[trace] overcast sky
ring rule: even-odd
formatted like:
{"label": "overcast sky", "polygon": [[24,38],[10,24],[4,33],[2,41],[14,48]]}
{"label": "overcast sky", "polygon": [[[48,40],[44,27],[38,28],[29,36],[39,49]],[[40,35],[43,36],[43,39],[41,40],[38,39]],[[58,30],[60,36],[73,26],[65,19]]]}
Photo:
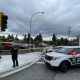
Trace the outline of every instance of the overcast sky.
{"label": "overcast sky", "polygon": [[43,33],[41,34],[47,35],[49,36],[53,34],[53,33],[59,35],[68,35],[68,28],[70,25],[71,29],[71,34],[70,34],[71,36],[80,35],[80,0],[0,0],[0,11],[1,11],[8,15],[8,27],[5,33],[11,33],[9,32],[20,34],[26,34],[30,32],[30,20],[32,15],[37,12],[45,12],[45,14],[43,14],[39,13],[35,15],[32,19],[32,24],[31,29],[32,35],[38,34],[39,33]]}

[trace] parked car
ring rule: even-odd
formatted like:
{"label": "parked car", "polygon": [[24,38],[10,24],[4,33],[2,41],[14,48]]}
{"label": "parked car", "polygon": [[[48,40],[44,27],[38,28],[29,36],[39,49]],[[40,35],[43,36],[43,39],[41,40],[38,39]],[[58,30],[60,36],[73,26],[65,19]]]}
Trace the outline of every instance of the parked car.
{"label": "parked car", "polygon": [[14,45],[18,45],[16,46],[20,49],[26,49],[26,46],[18,43],[8,42],[1,42],[0,45],[0,50],[10,50]]}
{"label": "parked car", "polygon": [[64,47],[53,52],[47,53],[45,56],[44,60],[45,64],[50,65],[50,66],[59,68],[59,70],[63,72],[67,72],[70,67],[76,65],[80,65],[80,46],[64,46]]}
{"label": "parked car", "polygon": [[14,43],[8,42],[1,42],[0,45],[1,47],[0,48],[3,49],[8,50],[12,48],[13,44]]}
{"label": "parked car", "polygon": [[19,49],[26,49],[26,46],[19,44],[15,44],[17,45]]}

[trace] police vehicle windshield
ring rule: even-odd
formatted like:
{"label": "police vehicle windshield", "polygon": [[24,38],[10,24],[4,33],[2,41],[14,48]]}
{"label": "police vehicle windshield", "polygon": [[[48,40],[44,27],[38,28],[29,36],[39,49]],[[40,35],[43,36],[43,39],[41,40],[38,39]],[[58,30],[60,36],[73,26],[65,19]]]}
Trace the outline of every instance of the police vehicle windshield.
{"label": "police vehicle windshield", "polygon": [[70,54],[73,49],[71,48],[62,48],[57,50],[54,52],[66,54]]}

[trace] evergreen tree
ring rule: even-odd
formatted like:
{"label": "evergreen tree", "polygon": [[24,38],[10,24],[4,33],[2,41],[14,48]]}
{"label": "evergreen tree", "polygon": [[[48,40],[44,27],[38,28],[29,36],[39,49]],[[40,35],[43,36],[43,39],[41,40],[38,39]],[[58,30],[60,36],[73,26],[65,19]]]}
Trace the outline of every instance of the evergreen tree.
{"label": "evergreen tree", "polygon": [[28,33],[27,42],[29,45],[30,41],[31,38],[31,44],[33,44],[33,39],[34,38],[30,37],[30,33]]}
{"label": "evergreen tree", "polygon": [[57,39],[55,34],[54,35],[53,33],[52,42],[54,46],[57,45]]}
{"label": "evergreen tree", "polygon": [[34,42],[37,46],[38,44],[38,34],[34,39]]}
{"label": "evergreen tree", "polygon": [[17,35],[16,34],[15,41],[18,43],[19,40]]}
{"label": "evergreen tree", "polygon": [[64,40],[61,36],[60,43],[61,41],[61,45],[64,45]]}
{"label": "evergreen tree", "polygon": [[64,39],[65,46],[66,45],[68,45],[68,39]]}
{"label": "evergreen tree", "polygon": [[14,41],[14,35],[13,34],[11,35],[12,41]]}
{"label": "evergreen tree", "polygon": [[23,41],[25,43],[27,43],[27,35],[25,33]]}
{"label": "evergreen tree", "polygon": [[11,35],[9,34],[7,38],[8,41],[12,41]]}
{"label": "evergreen tree", "polygon": [[60,39],[57,40],[57,45],[61,45]]}
{"label": "evergreen tree", "polygon": [[2,41],[6,41],[6,39],[4,35],[2,37]]}
{"label": "evergreen tree", "polygon": [[42,35],[40,34],[38,35],[34,38],[34,42],[36,45],[37,46],[43,42]]}
{"label": "evergreen tree", "polygon": [[43,41],[42,36],[40,33],[38,36],[38,41],[41,43]]}

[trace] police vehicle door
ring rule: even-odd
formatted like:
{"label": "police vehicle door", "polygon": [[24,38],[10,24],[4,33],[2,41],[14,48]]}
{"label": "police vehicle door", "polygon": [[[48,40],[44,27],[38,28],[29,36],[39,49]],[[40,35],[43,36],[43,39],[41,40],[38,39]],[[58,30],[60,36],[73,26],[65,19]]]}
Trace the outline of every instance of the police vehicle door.
{"label": "police vehicle door", "polygon": [[76,51],[77,51],[76,60],[77,64],[80,64],[80,48],[77,48]]}

